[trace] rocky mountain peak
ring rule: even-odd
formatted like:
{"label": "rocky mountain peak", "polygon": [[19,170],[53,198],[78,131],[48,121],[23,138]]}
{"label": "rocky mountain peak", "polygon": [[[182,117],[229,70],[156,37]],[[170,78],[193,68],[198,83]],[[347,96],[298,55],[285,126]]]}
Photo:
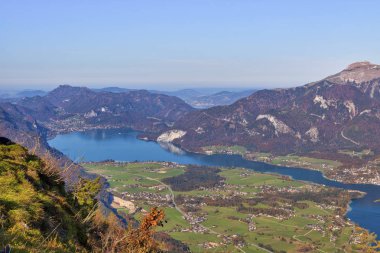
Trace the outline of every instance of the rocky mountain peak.
{"label": "rocky mountain peak", "polygon": [[365,68],[367,69],[375,66],[379,66],[371,63],[372,62],[367,61],[363,61],[361,62],[356,62],[349,65],[345,70],[346,71],[350,71],[361,68]]}
{"label": "rocky mountain peak", "polygon": [[362,61],[364,62],[358,62],[350,64],[348,67],[339,73],[335,75],[328,77],[327,80],[336,83],[340,84],[349,83],[356,83],[358,84],[370,81],[376,79],[380,78],[380,65],[378,65],[371,63],[367,61]]}

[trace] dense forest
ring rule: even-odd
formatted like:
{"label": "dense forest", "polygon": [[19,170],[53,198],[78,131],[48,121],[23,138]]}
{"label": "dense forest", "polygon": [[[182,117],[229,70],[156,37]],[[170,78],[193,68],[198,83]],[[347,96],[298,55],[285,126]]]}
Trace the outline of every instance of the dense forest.
{"label": "dense forest", "polygon": [[224,178],[218,174],[220,171],[220,169],[212,167],[198,166],[187,166],[185,173],[178,176],[173,177],[164,179],[163,181],[171,186],[173,190],[178,191],[189,191],[197,189],[201,187],[207,188],[216,186],[221,184],[224,180]]}

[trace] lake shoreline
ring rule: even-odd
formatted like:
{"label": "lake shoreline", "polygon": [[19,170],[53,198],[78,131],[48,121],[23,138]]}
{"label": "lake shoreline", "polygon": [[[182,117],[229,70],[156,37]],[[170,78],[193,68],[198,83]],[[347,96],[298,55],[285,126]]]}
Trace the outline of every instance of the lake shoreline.
{"label": "lake shoreline", "polygon": [[[179,148],[189,153],[205,155],[214,155],[218,154],[223,155],[238,155],[242,157],[242,159],[244,159],[248,161],[258,162],[281,167],[285,167],[295,169],[304,169],[308,170],[321,172],[323,177],[329,180],[337,182],[344,184],[356,184],[360,185],[365,184],[371,185],[380,186],[380,184],[369,183],[353,182],[334,179],[336,178],[328,177],[325,173],[325,171],[312,167],[313,166],[307,167],[301,167],[294,163],[294,165],[290,165],[278,163],[279,164],[272,163],[267,161],[263,161],[258,159],[249,158],[245,155],[239,154],[227,154],[222,152],[208,153],[204,151],[196,151],[190,150],[180,146],[179,147],[177,146]],[[140,140],[153,142],[158,143],[157,141],[145,138],[139,138]],[[308,158],[310,157],[300,156],[298,157],[303,158]],[[169,144],[171,144],[176,146],[175,144],[171,143]]]}

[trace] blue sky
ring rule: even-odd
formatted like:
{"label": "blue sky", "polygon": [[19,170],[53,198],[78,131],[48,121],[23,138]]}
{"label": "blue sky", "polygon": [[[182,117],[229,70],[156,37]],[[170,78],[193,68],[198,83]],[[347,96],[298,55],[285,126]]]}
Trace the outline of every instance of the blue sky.
{"label": "blue sky", "polygon": [[374,0],[296,1],[244,0],[63,0],[0,0],[0,87],[45,88],[65,84],[92,86],[119,86],[139,88],[159,88],[172,89],[190,87],[289,87],[317,80],[339,71],[352,62],[366,60],[380,64],[379,28],[380,20],[380,1]]}

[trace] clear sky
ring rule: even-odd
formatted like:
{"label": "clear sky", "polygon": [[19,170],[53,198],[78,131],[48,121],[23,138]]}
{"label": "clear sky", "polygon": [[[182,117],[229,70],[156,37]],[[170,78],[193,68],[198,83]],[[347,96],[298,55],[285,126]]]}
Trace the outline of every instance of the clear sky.
{"label": "clear sky", "polygon": [[380,0],[336,0],[300,1],[241,0],[0,0],[0,88],[11,87],[43,88],[66,84],[93,86],[119,86],[139,88],[165,88],[169,89],[206,86],[231,87],[285,87],[299,85],[322,78],[339,71],[352,62],[366,60],[380,64]]}

